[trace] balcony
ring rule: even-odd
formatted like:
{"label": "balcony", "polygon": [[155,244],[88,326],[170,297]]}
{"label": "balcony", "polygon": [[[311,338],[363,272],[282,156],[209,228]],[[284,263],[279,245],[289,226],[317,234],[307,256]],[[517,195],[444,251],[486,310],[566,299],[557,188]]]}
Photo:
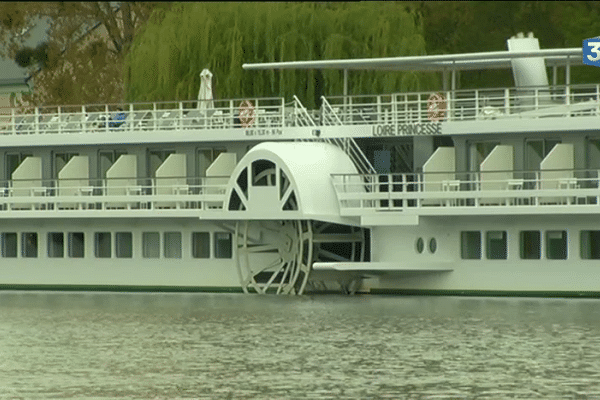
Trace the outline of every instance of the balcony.
{"label": "balcony", "polygon": [[453,177],[446,173],[369,175],[365,174],[345,175],[331,175],[337,195],[342,216],[363,216],[394,213],[409,215],[463,215],[573,213],[600,213],[600,201],[599,170],[547,170],[545,171],[498,171],[482,173],[456,173]]}
{"label": "balcony", "polygon": [[22,215],[22,211],[49,213],[76,211],[90,212],[111,210],[133,212],[144,210],[148,213],[153,211],[160,212],[172,210],[204,211],[209,212],[222,211],[225,198],[226,184],[222,184],[224,177],[196,178],[173,178],[169,177],[162,182],[158,179],[116,178],[97,180],[66,179],[46,181],[8,181],[0,183],[0,217],[10,215],[14,217]]}
{"label": "balcony", "polygon": [[381,125],[418,124],[432,122],[443,122],[488,120],[521,118],[530,119],[549,117],[599,116],[600,85],[570,85],[565,86],[461,90],[437,92],[403,93],[384,95],[327,97],[322,105],[320,125]]}

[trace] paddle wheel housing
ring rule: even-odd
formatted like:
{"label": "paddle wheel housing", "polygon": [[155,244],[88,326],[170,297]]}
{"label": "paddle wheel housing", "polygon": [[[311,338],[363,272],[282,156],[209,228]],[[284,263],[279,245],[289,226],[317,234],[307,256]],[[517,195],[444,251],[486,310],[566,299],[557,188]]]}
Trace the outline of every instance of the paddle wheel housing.
{"label": "paddle wheel housing", "polygon": [[[348,156],[338,147],[325,143],[292,142],[288,143],[261,143],[247,153],[235,168],[229,183],[226,196],[226,209],[244,216],[236,222],[237,264],[240,283],[244,292],[291,294],[302,294],[307,287],[316,290],[325,286],[309,279],[314,261],[364,261],[367,257],[364,229],[353,225],[351,221],[340,216],[339,205],[330,174],[342,173],[357,174],[356,168]],[[348,282],[338,282],[343,291],[348,291]]]}

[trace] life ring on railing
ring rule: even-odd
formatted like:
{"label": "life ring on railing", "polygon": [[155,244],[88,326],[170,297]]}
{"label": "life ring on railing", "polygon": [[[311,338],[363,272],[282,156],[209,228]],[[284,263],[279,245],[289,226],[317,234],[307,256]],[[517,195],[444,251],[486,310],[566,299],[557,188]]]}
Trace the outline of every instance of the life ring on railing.
{"label": "life ring on railing", "polygon": [[428,120],[433,121],[439,121],[446,118],[447,105],[445,97],[443,94],[438,92],[439,93],[432,93],[428,99],[427,106]]}
{"label": "life ring on railing", "polygon": [[239,109],[239,119],[242,127],[247,128],[253,125],[255,118],[255,110],[252,102],[248,100],[245,100],[241,102]]}

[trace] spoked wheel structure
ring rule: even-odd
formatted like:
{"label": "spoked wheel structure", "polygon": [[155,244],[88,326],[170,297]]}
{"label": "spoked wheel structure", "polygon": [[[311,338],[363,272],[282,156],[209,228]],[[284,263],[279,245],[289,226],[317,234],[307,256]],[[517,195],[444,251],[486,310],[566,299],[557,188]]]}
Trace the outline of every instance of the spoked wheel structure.
{"label": "spoked wheel structure", "polygon": [[291,221],[239,221],[236,226],[236,236],[238,241],[237,258],[237,265],[241,286],[245,293],[254,292],[262,294],[268,293],[285,294],[302,294],[306,285],[311,269],[313,256],[312,251],[312,225],[310,221]]}
{"label": "spoked wheel structure", "polygon": [[[313,221],[299,221],[241,221],[236,224],[237,250],[237,266],[241,285],[244,292],[288,294],[303,294],[309,282],[312,291],[331,290],[323,281],[310,281],[312,266],[315,261],[330,262],[344,262],[363,261],[365,257],[365,233],[363,228]],[[341,291],[346,293],[353,292],[352,286],[356,281],[338,281]]]}

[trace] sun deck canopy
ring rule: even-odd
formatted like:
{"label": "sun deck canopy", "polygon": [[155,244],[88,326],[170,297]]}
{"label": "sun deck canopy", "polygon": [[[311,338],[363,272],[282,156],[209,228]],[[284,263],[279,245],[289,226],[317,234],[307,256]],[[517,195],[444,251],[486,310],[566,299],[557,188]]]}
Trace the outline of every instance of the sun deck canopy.
{"label": "sun deck canopy", "polygon": [[543,50],[514,52],[504,51],[469,53],[446,55],[432,55],[401,57],[371,58],[359,59],[307,61],[299,61],[266,63],[244,64],[243,68],[247,70],[280,69],[325,69],[370,70],[411,71],[432,71],[502,69],[511,68],[511,59],[520,58],[531,58],[540,57],[544,58],[546,65],[551,67],[582,64],[582,48],[564,48],[562,49],[547,49]]}

